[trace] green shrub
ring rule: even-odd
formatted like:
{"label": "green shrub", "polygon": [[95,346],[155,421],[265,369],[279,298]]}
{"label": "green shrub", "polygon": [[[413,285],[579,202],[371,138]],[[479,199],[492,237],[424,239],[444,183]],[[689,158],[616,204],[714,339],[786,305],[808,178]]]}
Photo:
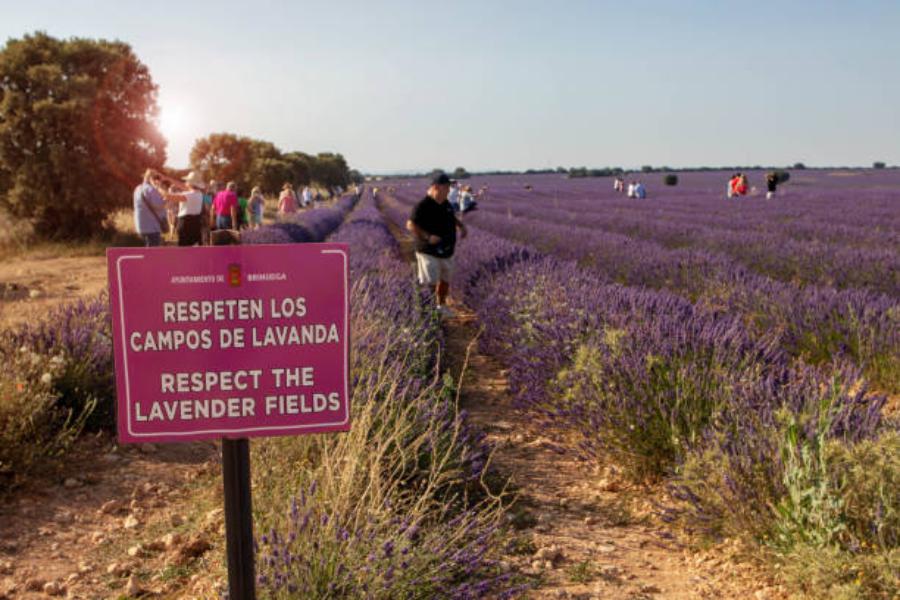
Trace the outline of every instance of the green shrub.
{"label": "green shrub", "polygon": [[678,183],[678,176],[674,174],[667,174],[664,179],[664,184],[668,186],[676,186]]}
{"label": "green shrub", "polygon": [[49,356],[33,353],[25,347],[18,352],[6,357],[3,374],[0,378],[0,490],[9,490],[25,477],[47,457],[57,456],[67,448],[80,432],[93,409],[93,403],[85,404],[78,409],[62,407],[52,381],[65,369],[65,360],[60,356]]}
{"label": "green shrub", "polygon": [[751,461],[710,447],[689,457],[678,480],[691,491],[683,496],[699,509],[689,526],[712,534],[753,538],[766,548],[786,583],[812,598],[895,598],[900,572],[900,493],[900,433],[893,430],[883,432],[879,437],[850,444],[835,436],[833,426],[838,388],[821,395],[819,410],[810,412],[780,410],[777,427],[748,427],[759,439],[748,440],[748,446],[759,448],[774,447],[781,458],[777,461],[767,460],[764,452],[746,452]]}

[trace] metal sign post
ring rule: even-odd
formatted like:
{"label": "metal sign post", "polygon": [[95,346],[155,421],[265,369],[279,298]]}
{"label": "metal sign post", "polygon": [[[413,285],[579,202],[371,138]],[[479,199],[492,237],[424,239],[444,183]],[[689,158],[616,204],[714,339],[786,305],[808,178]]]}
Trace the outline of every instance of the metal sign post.
{"label": "metal sign post", "polygon": [[255,578],[253,542],[249,447],[249,441],[245,438],[233,440],[222,438],[222,456],[227,559],[229,587],[229,599],[234,600],[255,600]]}

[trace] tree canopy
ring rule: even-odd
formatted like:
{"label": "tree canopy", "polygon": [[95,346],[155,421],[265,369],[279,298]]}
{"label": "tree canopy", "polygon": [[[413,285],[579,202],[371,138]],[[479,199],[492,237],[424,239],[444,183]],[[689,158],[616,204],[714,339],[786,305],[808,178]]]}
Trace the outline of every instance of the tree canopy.
{"label": "tree canopy", "polygon": [[230,133],[216,133],[196,140],[190,154],[192,168],[199,170],[207,177],[219,181],[235,181],[243,194],[255,186],[260,186],[264,192],[275,193],[286,181],[298,186],[314,182],[326,187],[345,186],[351,181],[350,170],[343,155],[333,153],[320,153],[315,156],[296,151],[283,153],[272,143]]}
{"label": "tree canopy", "polygon": [[165,143],[154,122],[157,114],[157,89],[146,66],[140,62],[128,44],[117,41],[81,39],[58,40],[42,32],[10,40],[0,51],[0,205],[14,216],[31,220],[38,235],[57,238],[81,238],[97,232],[110,211],[131,205],[132,189],[146,167],[161,168],[165,161]]}

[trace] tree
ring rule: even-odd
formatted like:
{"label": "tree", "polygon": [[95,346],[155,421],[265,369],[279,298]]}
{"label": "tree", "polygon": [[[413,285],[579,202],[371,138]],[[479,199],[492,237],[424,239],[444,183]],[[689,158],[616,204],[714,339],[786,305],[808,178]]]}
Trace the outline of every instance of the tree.
{"label": "tree", "polygon": [[346,186],[349,182],[349,168],[343,156],[338,153],[319,153],[312,164],[312,180],[325,187],[330,188],[334,186]]}
{"label": "tree", "polygon": [[452,174],[452,178],[457,179],[466,179],[470,177],[469,173],[467,171],[464,167],[457,167]]}
{"label": "tree", "polygon": [[161,168],[165,161],[165,142],[155,125],[158,92],[148,70],[126,43],[76,38],[61,41],[41,32],[8,41],[0,51],[0,205],[14,216],[32,221],[36,234],[48,238],[74,239],[88,237],[100,231],[105,218],[114,210],[131,206],[133,189],[147,167]]}
{"label": "tree", "polygon": [[798,170],[802,170],[806,168],[803,162],[798,162],[793,165],[793,169]]}
{"label": "tree", "polygon": [[886,166],[886,162],[877,161],[873,163],[873,168],[876,169],[884,169]]}
{"label": "tree", "polygon": [[216,133],[196,140],[190,153],[190,162],[193,168],[203,173],[204,177],[222,182],[234,181],[246,186],[246,174],[250,171],[254,158],[254,141],[250,138],[229,133]]}
{"label": "tree", "polygon": [[664,178],[664,184],[668,186],[676,186],[678,183],[678,176],[674,174],[667,174]]}
{"label": "tree", "polygon": [[653,171],[653,167],[650,165],[644,165],[641,167],[641,171],[645,173],[649,173]]}
{"label": "tree", "polygon": [[296,187],[307,185],[311,182],[312,164],[316,158],[301,152],[290,152],[284,155],[284,159],[288,162],[290,173],[289,181],[293,182]]}

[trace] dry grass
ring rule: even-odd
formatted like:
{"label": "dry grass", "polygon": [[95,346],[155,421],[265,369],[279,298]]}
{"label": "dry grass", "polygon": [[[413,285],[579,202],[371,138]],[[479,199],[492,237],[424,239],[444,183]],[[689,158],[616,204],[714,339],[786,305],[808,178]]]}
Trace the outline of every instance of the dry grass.
{"label": "dry grass", "polygon": [[138,244],[140,240],[134,229],[133,220],[133,210],[123,209],[111,215],[105,224],[109,233],[86,241],[53,241],[37,239],[30,224],[26,221],[15,219],[0,211],[0,260],[6,260],[22,258],[39,260],[66,257],[102,256],[107,248],[113,246],[129,246]]}

